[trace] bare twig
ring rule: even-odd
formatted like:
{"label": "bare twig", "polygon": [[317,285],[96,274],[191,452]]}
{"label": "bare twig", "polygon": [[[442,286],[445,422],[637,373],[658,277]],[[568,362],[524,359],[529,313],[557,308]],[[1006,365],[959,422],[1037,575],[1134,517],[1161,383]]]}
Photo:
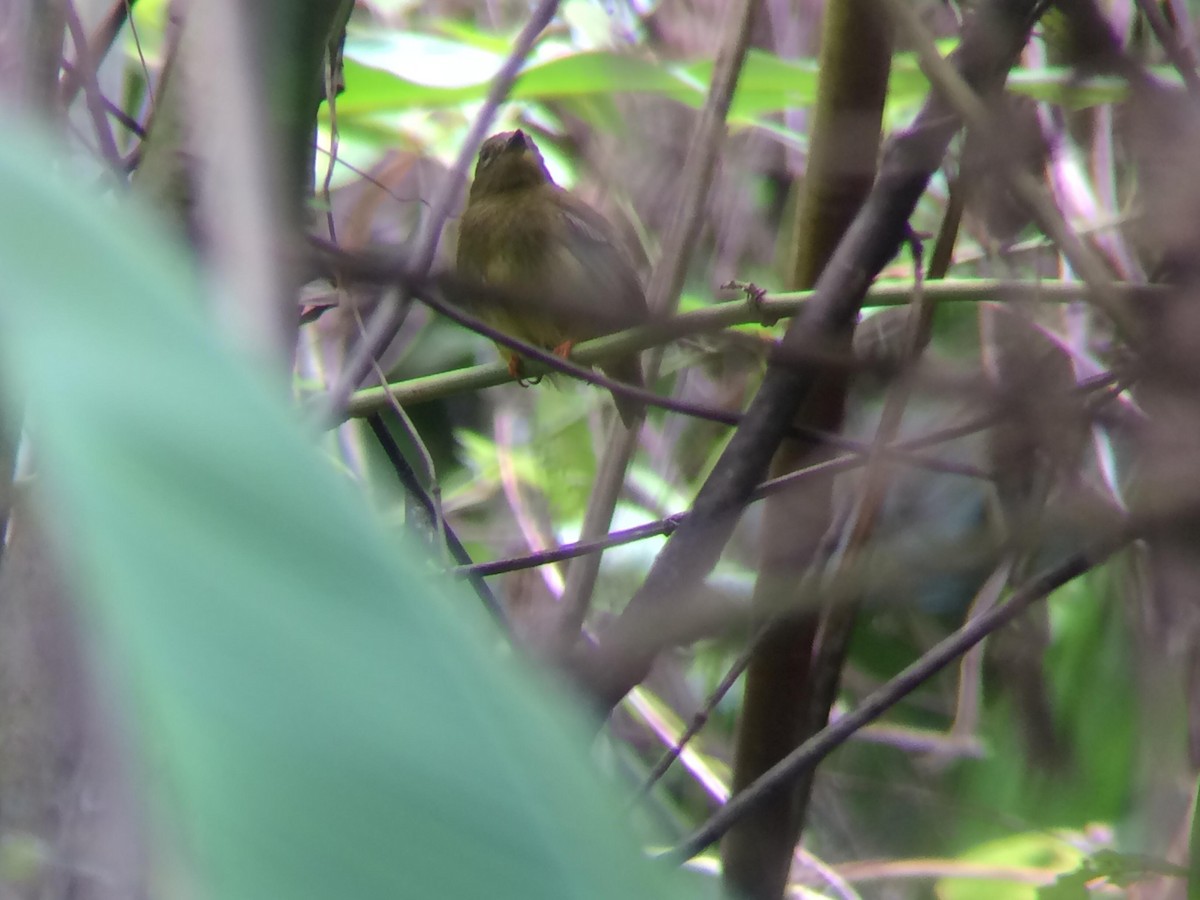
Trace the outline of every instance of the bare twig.
{"label": "bare twig", "polygon": [[702,729],[707,722],[712,712],[741,676],[770,628],[771,623],[762,623],[706,700],[703,706],[693,717],[688,726],[673,746],[668,749],[648,775],[639,789],[634,799],[638,800],[646,795],[670,768],[685,747]]}
{"label": "bare twig", "polygon": [[[378,416],[372,416],[367,419],[368,424],[389,461],[407,495],[415,499],[421,508],[427,526],[431,526],[436,521],[437,509],[433,500],[422,487],[420,481],[387,427]],[[507,620],[503,607],[481,575],[468,573],[468,579],[484,606],[501,625],[507,627]],[[443,521],[441,531],[452,558],[462,566],[469,566],[471,562],[470,556],[452,528]]]}
{"label": "bare twig", "polygon": [[904,0],[879,0],[897,28],[916,49],[921,68],[942,97],[966,123],[994,147],[1001,148],[995,155],[1000,168],[1015,193],[1047,236],[1051,238],[1092,292],[1088,299],[1104,311],[1128,339],[1136,339],[1137,333],[1133,318],[1112,292],[1113,277],[1098,254],[1083,242],[1067,222],[1034,176],[1021,168],[1007,165],[1002,134],[995,126],[986,106],[972,87],[938,51],[932,36],[912,6]]}
{"label": "bare twig", "polygon": [[694,856],[722,836],[730,826],[755,805],[777,792],[805,773],[862,727],[874,720],[985,637],[1013,620],[1031,606],[1062,585],[1099,565],[1134,539],[1131,531],[1122,529],[1097,542],[1089,552],[1074,555],[1031,580],[1014,593],[1008,602],[970,620],[869,696],[853,711],[839,718],[804,743],[746,790],[734,798],[699,829],[665,856],[673,862],[681,863]]}
{"label": "bare twig", "polygon": [[[440,498],[440,488],[432,455],[408,415],[398,403],[394,403],[392,409],[397,422],[404,430],[407,437],[419,456],[426,482],[431,488],[414,497],[411,490],[406,494],[407,505],[411,508],[413,503],[418,503],[432,517],[425,530],[436,539],[432,541],[445,561],[445,551],[447,544],[446,525]],[[372,360],[372,368],[377,378],[382,384],[386,384],[386,376],[376,360]],[[378,438],[379,429],[386,427],[378,414],[368,418]],[[361,333],[364,326],[359,311],[356,306],[353,311],[354,321]],[[332,219],[329,224],[332,231]]]}
{"label": "bare twig", "polygon": [[106,114],[105,101],[97,81],[93,58],[86,35],[73,2],[67,2],[65,11],[67,27],[76,51],[76,70],[82,83],[87,107],[100,151],[113,174],[122,176],[125,168]]}
{"label": "bare twig", "polygon": [[[581,653],[578,674],[605,710],[644,678],[659,648],[647,636],[665,632],[671,620],[688,616],[687,602],[715,564],[741,512],[786,434],[799,406],[822,375],[825,367],[813,361],[857,316],[871,280],[894,255],[907,233],[907,221],[959,125],[958,116],[936,93],[926,101],[912,126],[892,141],[883,156],[880,173],[862,209],[817,282],[815,296],[802,315],[793,320],[755,398],[695,500],[692,512],[661,551],[643,584],[601,640],[596,653]],[[970,84],[989,86],[1000,83],[1027,39],[1036,6],[1035,0],[1001,0],[978,8],[954,56]]]}
{"label": "bare twig", "polygon": [[[688,514],[678,513],[657,520],[608,534],[596,540],[571,543],[553,549],[516,557],[461,566],[453,571],[456,576],[479,575],[486,577],[539,566],[658,536],[671,535]],[[880,451],[890,461],[925,468],[931,471],[971,478],[988,479],[988,474],[980,469],[923,455],[919,451],[962,438],[996,424],[1005,414],[1000,410],[967,422],[882,447]],[[752,494],[751,501],[758,500],[812,478],[832,477],[866,464],[869,447],[830,434],[826,437],[833,443],[851,450],[849,454],[832,458],[762,483]],[[1122,390],[1121,386],[1107,387],[1113,376],[1106,374],[1077,385],[1076,392],[1097,399],[1096,391],[1104,391],[1099,400],[1111,399],[1110,392]]]}
{"label": "bare twig", "polygon": [[[950,730],[951,735],[964,739],[970,737],[976,730],[982,692],[983,645],[979,644],[966,652],[960,661],[955,711]],[[1009,558],[1003,560],[981,587],[972,602],[967,617],[971,619],[995,607],[1009,578],[1013,560]]]}
{"label": "bare twig", "polygon": [[456,575],[470,575],[491,576],[531,568],[599,552],[605,549],[671,533],[685,514],[678,514],[648,523],[608,534],[602,538],[588,541],[581,541],[528,555],[459,567],[454,571]]}
{"label": "bare twig", "polygon": [[[102,104],[106,113],[113,118],[127,130],[139,138],[145,138],[145,129],[139,122],[110,100],[102,95]],[[69,74],[77,71],[74,65],[65,61],[61,64],[63,71]]]}
{"label": "bare twig", "polygon": [[[91,38],[87,40],[88,51],[85,55],[77,43],[76,67],[64,69],[65,75],[60,84],[59,96],[64,108],[71,105],[81,88],[86,88],[87,79],[95,78],[100,61],[107,55],[121,29],[129,18],[136,0],[116,0],[105,17],[96,28]],[[78,20],[72,8],[68,13],[69,17],[73,15]],[[72,38],[74,42],[74,32],[72,28]]]}
{"label": "bare twig", "polygon": [[[334,60],[327,57],[324,66],[323,76],[326,106],[329,119],[329,136],[330,144],[325,172],[321,184],[321,196],[326,209],[326,232],[329,242],[334,245],[339,244],[332,195],[332,185],[339,148],[340,136],[337,108],[337,90],[334,84]],[[361,313],[355,307],[355,320],[361,337],[365,337],[365,326],[361,319]],[[380,372],[380,384],[386,386],[386,377]],[[378,364],[374,367],[378,372]]]}
{"label": "bare twig", "polygon": [[1136,0],[1136,4],[1148,23],[1171,63],[1179,73],[1188,91],[1194,98],[1200,96],[1200,76],[1197,75],[1195,58],[1189,49],[1179,38],[1164,16],[1158,4],[1152,0]]}
{"label": "bare twig", "polygon": [[[154,84],[150,72],[138,27],[136,20],[132,16],[132,0],[126,3],[131,34],[134,42],[146,87],[147,94],[151,111],[155,108],[157,101]],[[178,29],[172,27],[173,14],[169,6],[168,11],[168,26],[164,35],[167,55],[172,52],[177,43],[177,35],[171,34]]]}
{"label": "bare twig", "polygon": [[[670,535],[686,517],[687,513],[678,513],[652,522],[608,534],[601,538],[564,545],[555,549],[525,556],[477,564],[455,571],[459,575],[470,573],[491,576],[577,557],[656,536]],[[762,483],[752,495],[751,500],[759,500],[813,478],[832,477],[866,464],[869,454],[867,447],[829,435],[831,445],[853,445],[850,454],[834,457]],[[988,475],[980,469],[921,455],[907,448],[915,442],[908,441],[881,448],[882,457],[897,463],[904,463],[942,473],[987,480]],[[941,442],[960,438],[964,435],[957,428],[952,431],[935,432],[916,439],[924,449]]]}
{"label": "bare twig", "polygon": [[[580,541],[537,553],[460,567],[453,573],[459,576],[474,575],[492,576],[539,566],[658,536],[670,535],[686,517],[688,513],[677,513],[660,519],[611,533],[593,541]],[[980,469],[922,455],[916,452],[964,437],[993,425],[1004,415],[1000,412],[880,448],[885,457],[895,463],[903,463],[937,472],[971,478],[988,479],[988,474]],[[851,445],[852,453],[832,458],[762,483],[752,492],[751,501],[756,501],[812,478],[831,477],[865,465],[868,457],[868,448],[843,439],[843,445]],[[1077,389],[1081,394],[1100,389],[1104,385],[1083,383]]]}

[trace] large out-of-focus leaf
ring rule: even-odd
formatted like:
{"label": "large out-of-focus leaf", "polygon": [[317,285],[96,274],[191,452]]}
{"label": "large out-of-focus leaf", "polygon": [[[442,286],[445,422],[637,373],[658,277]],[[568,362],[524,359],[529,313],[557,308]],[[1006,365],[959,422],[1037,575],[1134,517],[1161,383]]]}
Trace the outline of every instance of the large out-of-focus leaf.
{"label": "large out-of-focus leaf", "polygon": [[[500,45],[484,46],[478,41],[406,33],[357,35],[346,44],[346,93],[338,99],[338,115],[348,122],[358,117],[421,108],[458,105],[483,99],[505,54]],[[680,62],[656,60],[614,51],[583,51],[536,59],[524,68],[509,95],[512,100],[541,101],[629,93],[657,94],[698,109],[703,104],[713,66],[711,61]],[[787,60],[758,49],[748,52],[727,119],[734,125],[756,124],[765,115],[811,105],[815,101],[818,65],[814,58]],[[1119,101],[1128,88],[1116,79],[1095,78],[1080,80],[1067,68],[1015,69],[1007,81],[1010,91],[1079,108]],[[895,54],[888,89],[889,108],[905,110],[906,118],[930,88],[912,53]],[[954,42],[940,42],[942,52],[949,52]],[[1170,79],[1174,74],[1165,68],[1155,73]]]}
{"label": "large out-of-focus leaf", "polygon": [[384,534],[357,493],[319,459],[277,391],[225,350],[204,318],[194,278],[144,217],[51,173],[65,169],[48,147],[10,124],[0,151],[0,349],[6,385],[22,389],[36,437],[41,491],[68,577],[140,729],[136,745],[150,750],[152,796],[200,887],[187,896],[234,898],[593,898],[672,896],[667,874],[641,859],[590,767],[569,710],[518,668],[471,599],[434,572],[432,564]]}
{"label": "large out-of-focus leaf", "polygon": [[[492,75],[482,73],[483,50],[462,46],[463,66],[429,65],[430,58],[451,52],[452,43],[439,38],[421,54],[395,52],[377,42],[347,44],[346,93],[338,99],[338,115],[346,118],[422,107],[454,105],[484,98]],[[685,64],[656,61],[610,51],[590,51],[564,55],[527,66],[512,88],[511,100],[546,100],[618,93],[654,93],[697,108],[703,104],[713,65],[708,61]],[[813,59],[789,61],[759,50],[751,50],[743,67],[729,116],[731,122],[746,124],[770,112],[811,105],[816,91],[817,63]],[[899,55],[895,64],[896,81],[891,91],[891,100],[916,101],[928,87],[910,55]],[[501,57],[495,57],[494,68],[499,68]]]}

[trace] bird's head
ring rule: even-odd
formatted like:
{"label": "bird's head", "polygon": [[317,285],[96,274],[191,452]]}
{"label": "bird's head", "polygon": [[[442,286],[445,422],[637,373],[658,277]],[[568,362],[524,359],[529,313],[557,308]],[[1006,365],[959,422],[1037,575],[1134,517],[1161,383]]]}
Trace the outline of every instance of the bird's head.
{"label": "bird's head", "polygon": [[499,133],[488,138],[481,147],[471,190],[471,198],[537,187],[552,181],[539,150],[533,140],[520,129],[514,131]]}

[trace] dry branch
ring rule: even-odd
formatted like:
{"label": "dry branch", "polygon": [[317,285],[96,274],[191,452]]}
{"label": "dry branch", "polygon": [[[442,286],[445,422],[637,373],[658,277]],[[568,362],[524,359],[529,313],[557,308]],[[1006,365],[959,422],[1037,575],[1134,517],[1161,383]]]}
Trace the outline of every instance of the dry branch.
{"label": "dry branch", "polygon": [[[813,361],[836,334],[843,334],[860,309],[871,280],[896,253],[907,233],[907,221],[960,124],[957,114],[938,94],[929,96],[911,127],[893,137],[886,149],[878,178],[868,200],[817,283],[814,297],[790,326],[745,417],[696,498],[692,512],[660,553],[643,585],[614,624],[601,637],[598,649],[579,660],[580,679],[602,711],[610,710],[621,697],[644,678],[661,647],[660,637],[673,619],[689,616],[689,602],[717,561],[747,501],[765,473],[796,412],[824,368]],[[999,0],[981,7],[967,24],[961,45],[952,57],[958,71],[975,89],[1000,83],[1027,40],[1038,6],[1031,0]]]}
{"label": "dry branch", "polygon": [[803,744],[745,791],[733,799],[690,837],[670,852],[669,858],[680,863],[694,856],[719,838],[746,813],[811,769],[822,759],[856,732],[875,719],[988,635],[1012,621],[1032,605],[1052,593],[1055,589],[1099,565],[1133,540],[1133,532],[1123,528],[1099,540],[1089,551],[1075,555],[1034,578],[1015,592],[1008,602],[970,620],[869,696],[853,711],[839,718]]}

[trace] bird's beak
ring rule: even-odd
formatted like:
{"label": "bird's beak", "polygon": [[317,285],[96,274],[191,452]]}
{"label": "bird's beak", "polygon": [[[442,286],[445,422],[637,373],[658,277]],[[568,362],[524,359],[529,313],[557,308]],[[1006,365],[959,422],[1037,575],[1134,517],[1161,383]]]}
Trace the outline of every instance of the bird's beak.
{"label": "bird's beak", "polygon": [[514,131],[507,144],[507,149],[512,150],[519,150],[524,151],[528,146],[528,140],[521,129]]}

